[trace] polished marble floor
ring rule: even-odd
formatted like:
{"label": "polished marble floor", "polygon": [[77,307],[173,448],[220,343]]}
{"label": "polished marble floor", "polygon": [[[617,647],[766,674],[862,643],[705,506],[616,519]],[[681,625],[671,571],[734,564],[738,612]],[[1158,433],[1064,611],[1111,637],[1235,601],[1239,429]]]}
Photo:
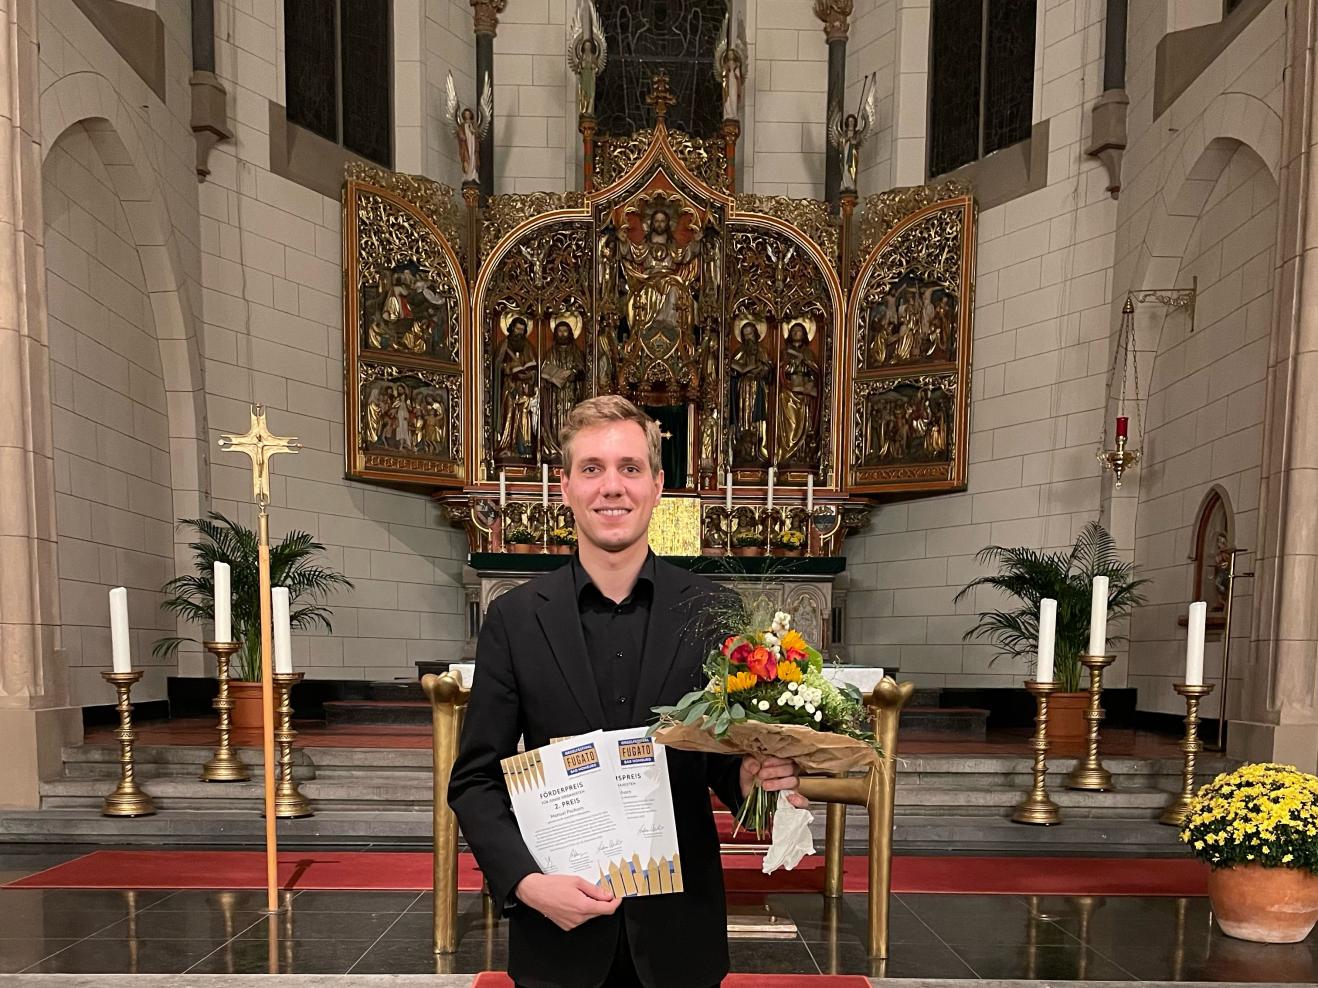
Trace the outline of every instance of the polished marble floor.
{"label": "polished marble floor", "polygon": [[[875,977],[994,979],[1318,982],[1318,934],[1298,946],[1264,946],[1227,939],[1214,926],[1206,899],[1082,898],[905,894],[894,897],[889,960],[871,964],[863,951],[866,897],[850,894],[832,908],[817,894],[732,896],[729,912],[757,930],[730,940],[733,969],[741,972],[854,973]],[[501,968],[506,962],[507,925],[485,914],[480,895],[461,896],[460,947],[456,955],[437,959],[431,949],[431,900],[428,893],[303,891],[284,895],[280,914],[267,916],[262,892],[0,889],[0,973],[145,973],[454,974]],[[71,849],[29,854],[0,853],[0,880],[10,880],[73,856]],[[796,930],[769,937],[765,931],[788,923]]]}

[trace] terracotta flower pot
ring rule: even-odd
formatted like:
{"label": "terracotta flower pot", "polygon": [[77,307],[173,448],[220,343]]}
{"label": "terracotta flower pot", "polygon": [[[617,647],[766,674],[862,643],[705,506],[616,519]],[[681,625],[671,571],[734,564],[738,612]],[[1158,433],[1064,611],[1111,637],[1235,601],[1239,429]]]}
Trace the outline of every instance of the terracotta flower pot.
{"label": "terracotta flower pot", "polygon": [[1084,713],[1088,705],[1088,692],[1058,692],[1049,697],[1048,736],[1049,741],[1074,741],[1084,739],[1087,733],[1087,723],[1084,718]]}
{"label": "terracotta flower pot", "polygon": [[1230,937],[1257,942],[1285,944],[1303,941],[1318,922],[1318,875],[1303,869],[1247,865],[1212,869],[1208,878],[1208,891],[1215,917],[1222,930]]}
{"label": "terracotta flower pot", "polygon": [[763,546],[734,546],[731,551],[734,556],[746,557],[759,556],[764,555],[765,550]]}
{"label": "terracotta flower pot", "polygon": [[231,713],[231,721],[233,729],[258,729],[262,727],[262,704],[261,683],[238,680],[231,680],[229,686],[230,696],[233,702]]}
{"label": "terracotta flower pot", "polygon": [[539,551],[540,547],[539,545],[528,543],[509,543],[507,546],[508,551],[519,554],[530,554]]}

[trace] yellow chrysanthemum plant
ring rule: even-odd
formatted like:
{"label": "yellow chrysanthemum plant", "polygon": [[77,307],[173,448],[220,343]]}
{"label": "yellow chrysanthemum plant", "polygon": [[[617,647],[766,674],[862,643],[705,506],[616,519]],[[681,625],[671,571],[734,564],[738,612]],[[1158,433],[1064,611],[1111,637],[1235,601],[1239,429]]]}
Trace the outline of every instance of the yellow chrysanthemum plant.
{"label": "yellow chrysanthemum plant", "polygon": [[1318,874],[1318,776],[1302,772],[1293,766],[1274,763],[1252,763],[1222,774],[1199,790],[1181,827],[1180,839],[1198,856],[1216,868],[1257,864],[1264,867],[1295,868]]}
{"label": "yellow chrysanthemum plant", "polygon": [[[704,687],[686,694],[676,705],[653,708],[659,719],[652,731],[663,743],[681,748],[775,755],[773,730],[787,727],[796,732],[791,755],[803,770],[812,770],[808,759],[797,754],[803,747],[807,751],[816,745],[808,739],[830,735],[852,739],[863,752],[849,754],[856,767],[879,751],[869,724],[869,714],[859,690],[850,684],[832,682],[824,675],[822,654],[792,625],[793,615],[779,610],[765,628],[746,623],[710,651],[703,669],[708,681]],[[742,807],[737,822],[763,836],[772,817],[772,798],[756,786]],[[836,761],[843,746],[834,741],[828,754]]]}

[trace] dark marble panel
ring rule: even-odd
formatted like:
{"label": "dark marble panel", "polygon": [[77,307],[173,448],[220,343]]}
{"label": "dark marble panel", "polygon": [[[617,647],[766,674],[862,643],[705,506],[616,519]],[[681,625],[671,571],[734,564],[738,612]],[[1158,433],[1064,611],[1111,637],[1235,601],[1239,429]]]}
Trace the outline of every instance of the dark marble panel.
{"label": "dark marble panel", "polygon": [[[267,893],[263,890],[206,890],[192,889],[175,891],[143,908],[143,911],[158,912],[172,911],[176,912],[201,910],[221,912],[227,910],[239,912],[264,912],[267,905]],[[283,909],[297,898],[297,892],[280,892],[278,901]]]}
{"label": "dark marble panel", "polygon": [[1117,981],[1136,980],[1132,974],[1109,959],[1072,941],[1066,945],[1045,945],[1027,948],[1017,944],[990,944],[956,945],[951,949],[982,979],[1019,979]]}
{"label": "dark marble panel", "polygon": [[188,970],[188,974],[209,973],[258,974],[263,973],[306,974],[346,974],[374,941],[367,939],[351,939],[279,940],[272,945],[264,939],[235,939],[208,954]]}
{"label": "dark marble panel", "polygon": [[0,973],[15,973],[25,969],[77,942],[71,939],[33,938],[22,938],[18,939],[0,939]]}
{"label": "dark marble panel", "polygon": [[870,959],[863,944],[857,942],[834,945],[810,941],[807,946],[823,974],[857,974],[876,978],[969,979],[975,976],[973,971],[952,949],[941,943],[891,943],[888,959]]}
{"label": "dark marble panel", "polygon": [[[295,906],[291,913],[279,913],[276,918],[279,938],[298,940],[367,939],[373,940],[381,935],[401,916],[401,912],[329,912],[303,911]],[[239,939],[268,940],[268,927],[266,923],[257,923],[238,935]]]}
{"label": "dark marble panel", "polygon": [[801,940],[768,940],[734,939],[729,942],[731,970],[738,972],[755,973],[792,973],[815,974],[820,972],[808,947]]}
{"label": "dark marble panel", "polygon": [[365,954],[352,969],[352,974],[399,974],[436,973],[441,974],[474,973],[485,970],[506,970],[508,959],[506,940],[465,940],[459,943],[457,953],[450,955],[435,955],[430,941],[388,940],[382,939]]}
{"label": "dark marble panel", "polygon": [[945,942],[954,946],[961,944],[1023,945],[1029,942],[1053,945],[1074,944],[1074,938],[1037,909],[1031,915],[1031,906],[1025,899],[1007,895],[951,895],[922,894],[901,896],[902,901]]}
{"label": "dark marble panel", "polygon": [[20,889],[0,888],[0,915],[36,911],[51,912],[101,910],[118,910],[121,915],[147,908],[171,896],[172,892],[164,890],[60,889]]}
{"label": "dark marble panel", "polygon": [[[433,941],[433,918],[429,913],[411,912],[402,915],[384,934],[384,940],[408,940],[429,943]],[[506,940],[509,928],[507,922],[489,924],[480,913],[460,913],[457,922],[458,942],[481,941],[487,938],[495,940]]]}
{"label": "dark marble panel", "polygon": [[56,938],[79,939],[89,936],[122,922],[131,913],[122,909],[81,909],[70,907],[58,910],[50,910],[12,906],[0,906],[0,916],[4,917],[3,936],[15,938]]}
{"label": "dark marble panel", "polygon": [[300,893],[294,903],[297,912],[317,911],[322,912],[383,912],[399,913],[408,910],[419,898],[418,892],[308,890]]}
{"label": "dark marble panel", "polygon": [[1318,946],[1311,935],[1308,942],[1286,945],[1252,943],[1221,936],[1198,948],[1177,950],[1175,943],[1154,946],[1137,946],[1102,951],[1141,980],[1182,980],[1318,984]]}
{"label": "dark marble panel", "polygon": [[180,974],[218,946],[214,940],[98,940],[88,939],[77,942],[26,969],[31,973],[49,973],[88,974],[107,973]]}
{"label": "dark marble panel", "polygon": [[95,939],[210,940],[223,941],[256,927],[264,931],[268,919],[265,913],[246,911],[213,911],[198,909],[190,911],[144,911],[93,934]]}

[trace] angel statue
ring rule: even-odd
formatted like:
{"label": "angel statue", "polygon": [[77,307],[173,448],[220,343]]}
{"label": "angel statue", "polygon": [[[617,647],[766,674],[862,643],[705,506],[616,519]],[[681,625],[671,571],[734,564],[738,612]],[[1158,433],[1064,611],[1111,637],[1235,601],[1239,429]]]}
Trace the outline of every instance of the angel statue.
{"label": "angel statue", "polygon": [[841,110],[834,110],[828,125],[828,135],[830,143],[839,150],[841,161],[841,172],[840,191],[854,193],[857,189],[858,153],[873,131],[876,117],[875,96],[877,73],[873,73],[864,79],[857,113],[842,115]]}
{"label": "angel statue", "polygon": [[597,11],[592,0],[580,0],[569,32],[568,53],[568,62],[578,81],[578,113],[584,116],[593,116],[595,107],[596,81],[604,70],[607,59],[607,45]]}
{"label": "angel statue", "polygon": [[731,21],[731,11],[725,15],[715,52],[716,75],[722,80],[723,92],[723,119],[728,120],[738,120],[740,111],[748,53],[744,19],[739,15],[737,22],[737,35],[734,39]]}
{"label": "angel statue", "polygon": [[463,182],[479,183],[479,154],[480,142],[489,130],[493,115],[493,102],[491,81],[487,71],[482,89],[478,110],[462,106],[458,101],[454,79],[451,70],[447,76],[447,116],[454,123]]}

